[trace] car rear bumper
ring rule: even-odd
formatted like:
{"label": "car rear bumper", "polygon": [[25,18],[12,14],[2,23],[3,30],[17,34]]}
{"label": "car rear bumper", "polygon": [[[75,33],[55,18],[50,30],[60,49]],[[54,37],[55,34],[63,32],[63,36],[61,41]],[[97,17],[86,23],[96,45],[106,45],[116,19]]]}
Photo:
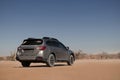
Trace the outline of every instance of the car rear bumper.
{"label": "car rear bumper", "polygon": [[30,57],[32,58],[28,57],[24,58],[26,57],[16,57],[16,61],[17,60],[21,62],[24,61],[37,62],[46,62],[46,60],[41,57],[36,57],[34,58]]}

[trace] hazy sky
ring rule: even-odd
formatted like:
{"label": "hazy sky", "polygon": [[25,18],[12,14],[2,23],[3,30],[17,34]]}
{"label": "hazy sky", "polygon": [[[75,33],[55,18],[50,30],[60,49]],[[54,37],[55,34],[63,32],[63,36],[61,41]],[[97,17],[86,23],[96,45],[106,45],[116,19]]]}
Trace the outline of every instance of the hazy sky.
{"label": "hazy sky", "polygon": [[35,37],[40,38],[44,36],[48,36],[57,38],[71,49],[75,51],[80,49],[88,53],[94,53],[103,51],[110,52],[115,52],[120,51],[120,0],[0,0],[0,55],[9,55],[10,51],[14,51],[22,42],[23,39],[30,37]]}

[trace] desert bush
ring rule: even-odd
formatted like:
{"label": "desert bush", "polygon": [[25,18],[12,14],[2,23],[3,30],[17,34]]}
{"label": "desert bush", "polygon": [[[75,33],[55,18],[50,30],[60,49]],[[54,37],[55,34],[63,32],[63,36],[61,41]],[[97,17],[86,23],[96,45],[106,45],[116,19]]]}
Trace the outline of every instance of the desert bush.
{"label": "desert bush", "polygon": [[4,60],[4,57],[0,57],[0,61]]}
{"label": "desert bush", "polygon": [[120,60],[120,51],[117,55]]}
{"label": "desert bush", "polygon": [[75,52],[76,59],[84,59],[86,55],[86,53],[85,53],[81,50],[77,51],[79,52]]}
{"label": "desert bush", "polygon": [[10,58],[11,61],[15,61],[16,52],[12,52],[14,53],[11,53]]}
{"label": "desert bush", "polygon": [[120,59],[120,52],[119,52],[115,54],[116,53],[111,54],[106,52],[103,52],[95,54],[88,54],[84,52],[81,50],[77,51],[79,52],[75,52],[76,59]]}
{"label": "desert bush", "polygon": [[11,52],[10,56],[6,56],[6,60],[15,61],[16,59],[15,60],[16,54],[15,50],[14,52]]}

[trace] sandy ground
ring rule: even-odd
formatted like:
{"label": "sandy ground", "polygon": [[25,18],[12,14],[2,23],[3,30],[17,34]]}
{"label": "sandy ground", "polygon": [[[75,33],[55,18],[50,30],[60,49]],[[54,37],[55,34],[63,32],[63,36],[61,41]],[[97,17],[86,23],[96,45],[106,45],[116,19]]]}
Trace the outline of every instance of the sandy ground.
{"label": "sandy ground", "polygon": [[0,80],[120,80],[120,60],[77,60],[73,66],[68,66],[65,64],[64,63],[60,64],[56,64],[56,66],[51,68],[47,67],[45,64],[39,63],[32,63],[30,67],[28,68],[23,68],[19,62],[15,61],[0,61]]}

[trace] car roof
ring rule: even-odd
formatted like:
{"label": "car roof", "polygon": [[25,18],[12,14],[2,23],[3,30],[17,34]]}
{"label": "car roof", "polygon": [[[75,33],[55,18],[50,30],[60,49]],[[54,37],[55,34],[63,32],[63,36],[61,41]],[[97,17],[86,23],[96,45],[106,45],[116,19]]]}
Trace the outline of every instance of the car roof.
{"label": "car roof", "polygon": [[47,40],[51,40],[58,41],[58,39],[50,37],[45,37],[41,38],[28,38],[24,40],[29,40],[40,39]]}
{"label": "car roof", "polygon": [[53,40],[58,41],[58,39],[50,37],[43,37],[43,39],[48,40]]}

